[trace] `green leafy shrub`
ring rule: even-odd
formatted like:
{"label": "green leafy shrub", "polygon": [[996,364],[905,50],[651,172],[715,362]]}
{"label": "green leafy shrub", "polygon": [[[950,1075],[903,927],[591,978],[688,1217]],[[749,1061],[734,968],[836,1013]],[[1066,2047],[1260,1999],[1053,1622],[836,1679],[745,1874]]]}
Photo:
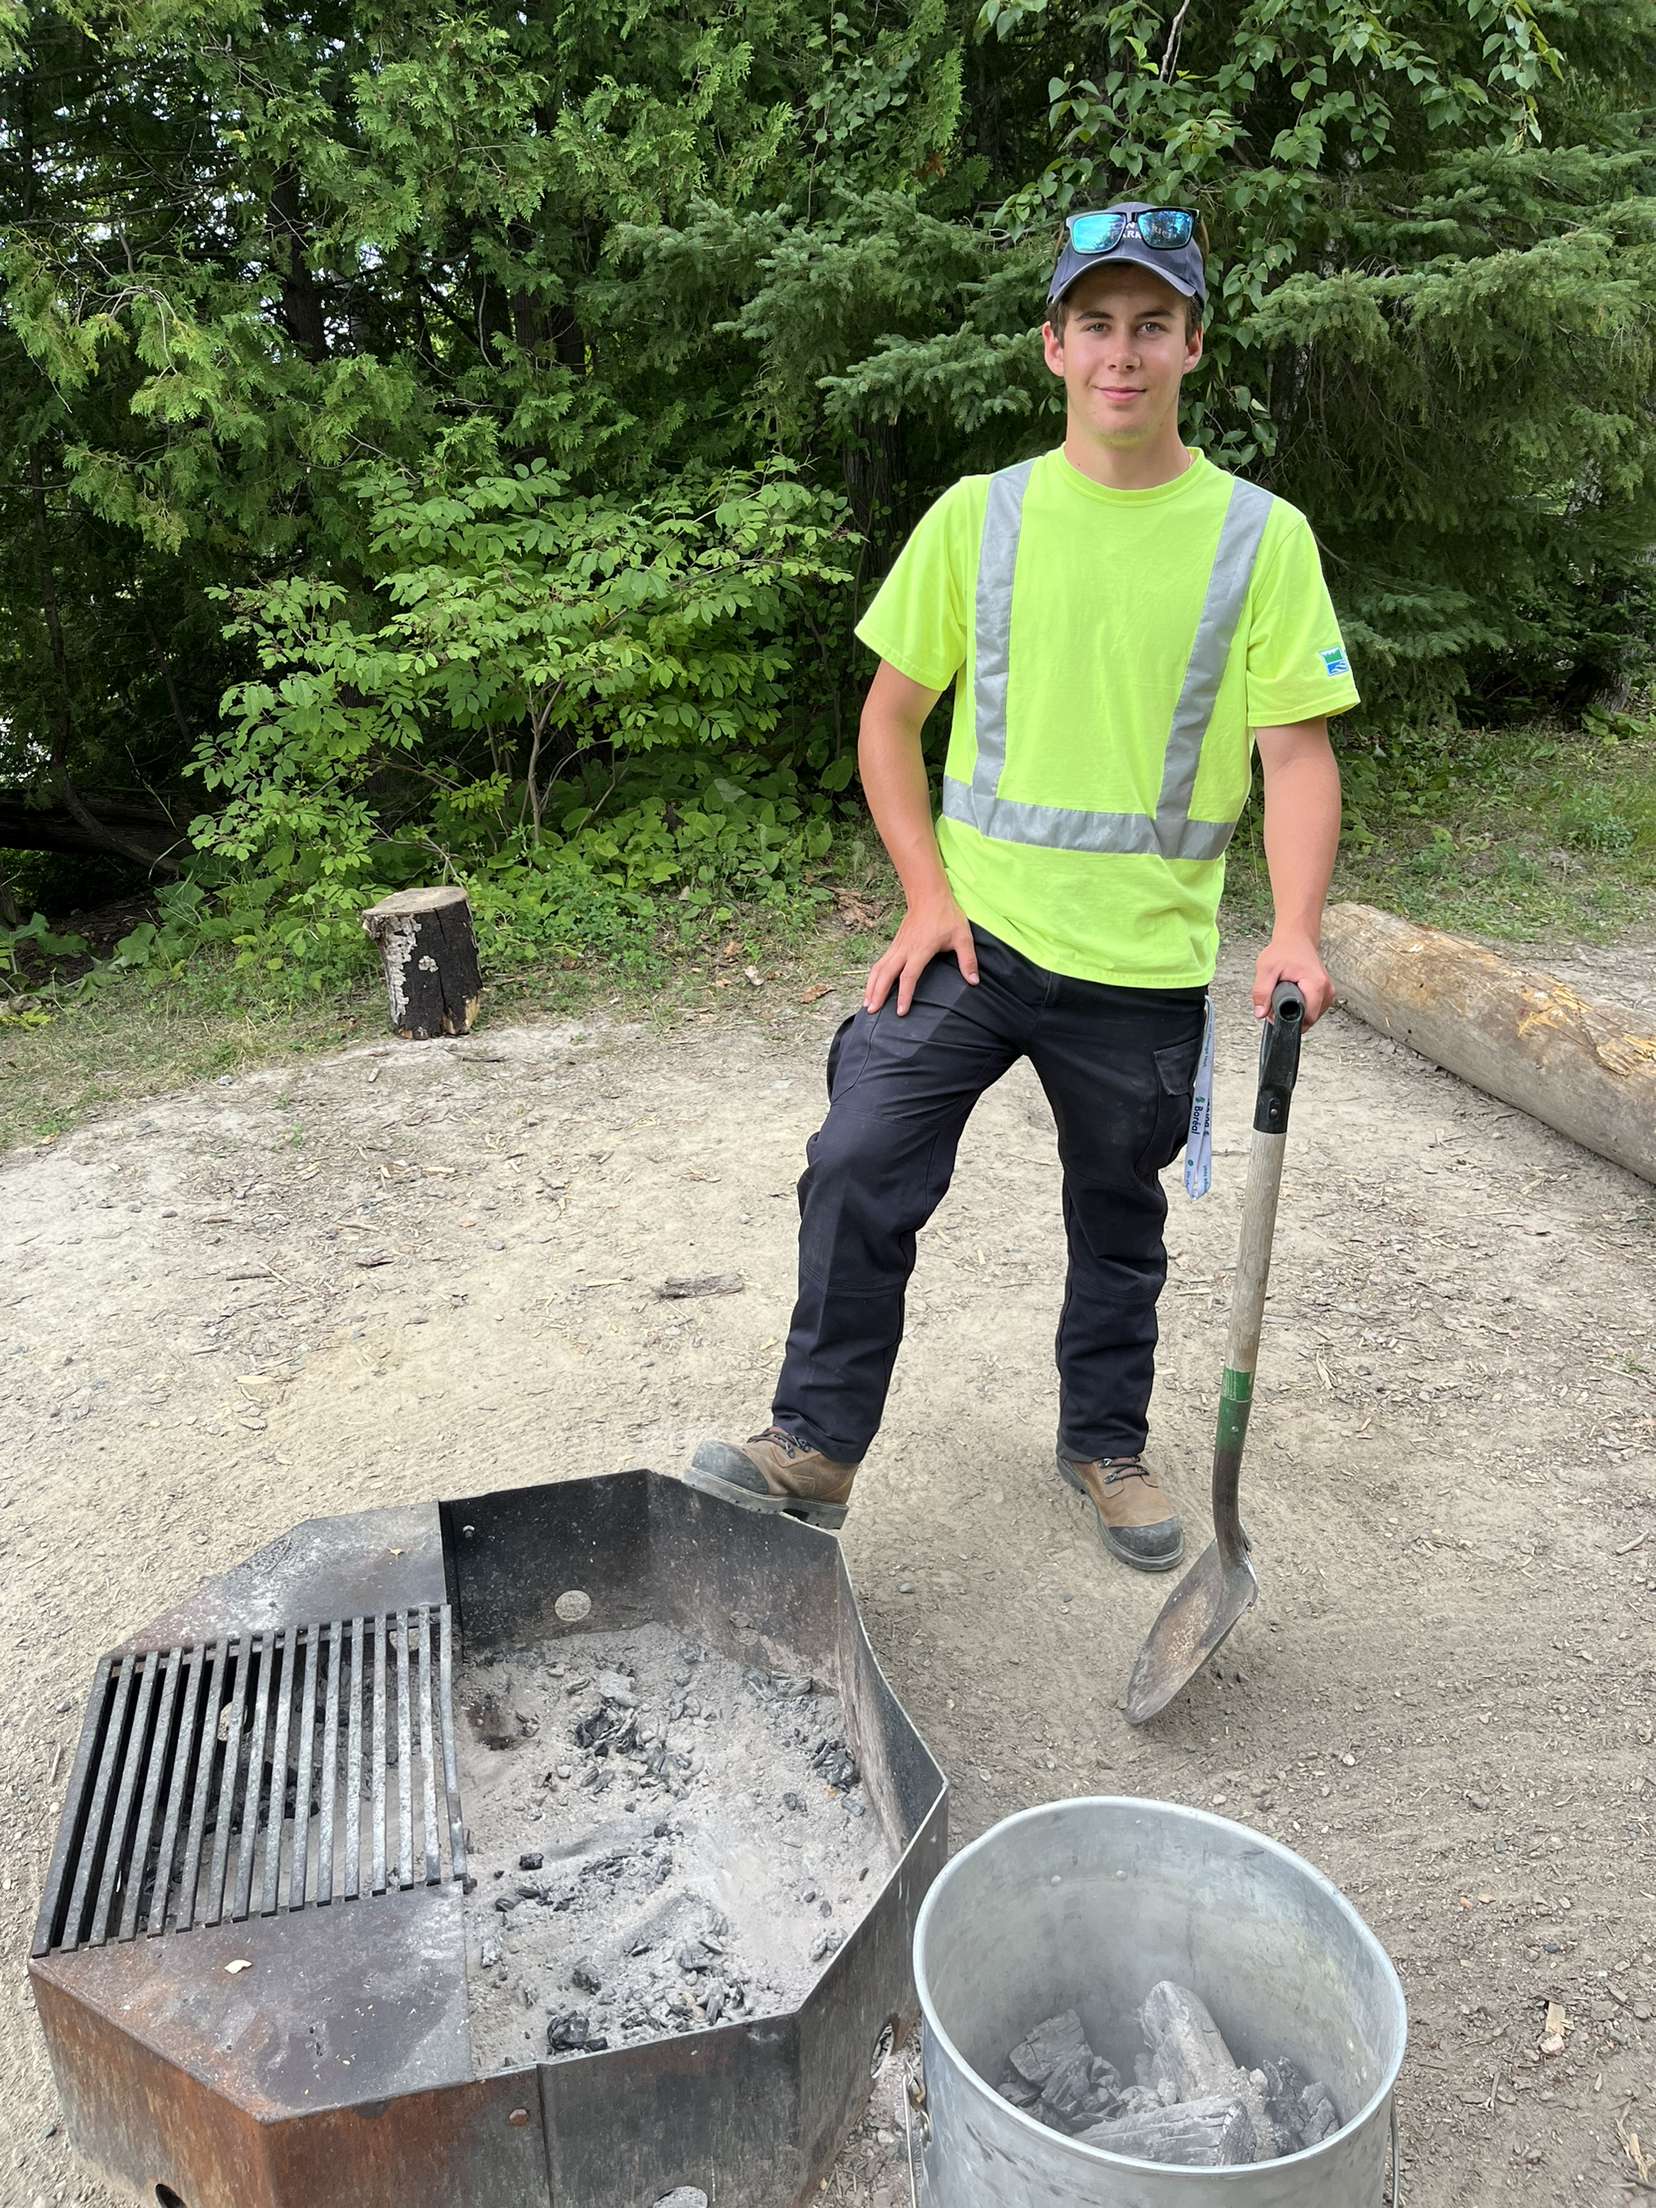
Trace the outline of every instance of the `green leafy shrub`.
{"label": "green leafy shrub", "polygon": [[368,511],[374,589],[354,594],[330,579],[295,575],[223,596],[261,671],[226,694],[222,727],[198,746],[193,769],[218,808],[192,823],[198,848],[220,868],[219,890],[245,957],[328,970],[361,954],[357,915],[372,898],[417,879],[457,879],[473,887],[486,942],[518,951],[539,935],[555,947],[582,934],[579,906],[600,888],[610,930],[626,917],[642,924],[662,892],[701,911],[726,894],[763,894],[829,846],[829,800],[800,794],[796,766],[776,764],[790,723],[801,764],[810,724],[794,709],[790,633],[818,594],[846,579],[844,506],[780,470],[691,476],[630,505],[578,492],[561,472],[538,462],[432,483],[380,465],[356,470],[349,488]]}

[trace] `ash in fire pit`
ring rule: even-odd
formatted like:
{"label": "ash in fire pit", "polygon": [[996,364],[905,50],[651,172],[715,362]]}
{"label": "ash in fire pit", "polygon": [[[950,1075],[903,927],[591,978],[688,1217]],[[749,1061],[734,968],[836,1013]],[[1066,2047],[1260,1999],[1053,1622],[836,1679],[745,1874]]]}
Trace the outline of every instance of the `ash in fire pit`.
{"label": "ash in fire pit", "polygon": [[1146,2049],[1136,2057],[1132,2081],[1093,2049],[1074,2009],[1047,2019],[1011,2050],[1000,2095],[1044,2124],[1110,2152],[1158,2163],[1206,2167],[1231,2167],[1275,2160],[1319,2143],[1339,2128],[1341,2120],[1325,2085],[1306,2078],[1287,2057],[1247,2070],[1237,2064],[1205,2005],[1190,1990],[1165,1980],[1152,1987],[1136,2016]]}
{"label": "ash in fire pit", "polygon": [[896,1859],[863,1790],[836,1693],[810,1677],[745,1668],[657,1624],[626,1632],[579,1636],[467,1658],[459,1674],[461,1784],[469,1836],[468,1992],[474,2061],[480,2074],[562,2055],[591,2052],[794,2007],[874,1899]]}

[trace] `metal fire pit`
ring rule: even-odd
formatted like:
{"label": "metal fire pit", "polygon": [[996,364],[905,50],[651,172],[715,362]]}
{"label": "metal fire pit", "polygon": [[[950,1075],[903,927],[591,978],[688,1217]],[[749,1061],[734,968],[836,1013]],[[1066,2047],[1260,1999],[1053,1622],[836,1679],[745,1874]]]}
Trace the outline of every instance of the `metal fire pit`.
{"label": "metal fire pit", "polygon": [[[797,2208],[814,2195],[884,2056],[917,2018],[910,1959],[918,1909],[946,1854],[947,1785],[874,1660],[836,1539],[790,1521],[733,1509],[654,1472],[634,1471],[434,1504],[307,1521],[106,1656],[94,1681],[36,1929],[30,1974],[71,2140],[115,2187],[156,2208],[651,2208],[683,2187],[722,2208]],[[741,1663],[813,1673],[837,1687],[870,1807],[892,1841],[898,1864],[795,2010],[478,2076],[468,2036],[465,1845],[451,1689],[458,1652],[666,1623]]]}

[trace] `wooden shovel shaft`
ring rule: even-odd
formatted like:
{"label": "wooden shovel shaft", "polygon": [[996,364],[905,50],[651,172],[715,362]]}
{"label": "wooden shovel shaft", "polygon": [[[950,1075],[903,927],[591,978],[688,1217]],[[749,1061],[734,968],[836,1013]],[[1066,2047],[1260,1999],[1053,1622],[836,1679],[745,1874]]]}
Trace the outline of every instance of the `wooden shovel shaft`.
{"label": "wooden shovel shaft", "polygon": [[1247,1551],[1238,1505],[1241,1461],[1249,1418],[1270,1266],[1287,1126],[1298,1069],[1305,1002],[1297,983],[1278,982],[1261,1036],[1259,1075],[1241,1231],[1233,1285],[1231,1330],[1222,1385],[1213,1474],[1215,1536],[1222,1562],[1228,1570],[1244,1561]]}
{"label": "wooden shovel shaft", "polygon": [[1216,1538],[1227,1567],[1246,1554],[1238,1503],[1241,1462],[1248,1424],[1269,1275],[1286,1135],[1255,1130],[1252,1139],[1233,1291],[1231,1326],[1221,1393],[1213,1472],[1213,1504]]}

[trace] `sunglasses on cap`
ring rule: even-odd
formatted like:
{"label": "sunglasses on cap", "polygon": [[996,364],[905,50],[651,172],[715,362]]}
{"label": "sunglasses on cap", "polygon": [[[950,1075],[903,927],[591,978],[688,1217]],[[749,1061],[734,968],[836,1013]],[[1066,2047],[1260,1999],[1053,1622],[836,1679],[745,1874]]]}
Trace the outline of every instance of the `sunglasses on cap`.
{"label": "sunglasses on cap", "polygon": [[1147,208],[1136,212],[1090,212],[1067,216],[1065,225],[1071,245],[1082,254],[1105,253],[1117,247],[1132,224],[1144,246],[1162,250],[1179,250],[1190,243],[1198,217],[1190,209]]}

